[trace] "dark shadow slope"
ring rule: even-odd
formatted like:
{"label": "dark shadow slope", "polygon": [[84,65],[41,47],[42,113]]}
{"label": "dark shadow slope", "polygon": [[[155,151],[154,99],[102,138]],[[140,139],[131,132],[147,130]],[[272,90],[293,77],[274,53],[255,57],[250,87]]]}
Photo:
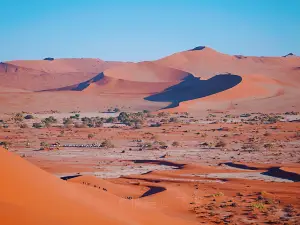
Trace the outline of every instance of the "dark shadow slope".
{"label": "dark shadow slope", "polygon": [[166,190],[166,188],[157,186],[146,186],[150,189],[148,191],[143,194],[140,198],[146,197],[149,196],[162,192]]}
{"label": "dark shadow slope", "polygon": [[54,89],[43,90],[39,92],[48,91],[81,91],[88,87],[91,84],[95,82],[99,81],[104,78],[104,73],[102,72],[100,73],[94,77],[86,81],[81,83],[68,86],[60,88]]}
{"label": "dark shadow slope", "polygon": [[237,85],[242,81],[241,77],[237,75],[227,74],[221,74],[213,77],[207,80],[202,80],[191,75],[187,77],[180,83],[176,85],[170,87],[166,89],[162,92],[149,96],[143,99],[150,101],[163,102],[171,102],[171,104],[166,108],[170,108],[178,106],[180,102],[201,98],[221,92],[231,88]]}
{"label": "dark shadow slope", "polygon": [[285,171],[281,169],[278,167],[272,167],[274,168],[270,168],[268,171],[261,173],[264,175],[273,176],[271,177],[276,177],[284,179],[287,179],[296,182],[300,182],[300,175],[296,173]]}

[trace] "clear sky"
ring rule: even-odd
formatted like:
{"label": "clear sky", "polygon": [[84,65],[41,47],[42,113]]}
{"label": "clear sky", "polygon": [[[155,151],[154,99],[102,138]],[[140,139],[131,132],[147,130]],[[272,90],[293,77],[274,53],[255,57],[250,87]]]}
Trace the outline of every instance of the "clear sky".
{"label": "clear sky", "polygon": [[0,54],[0,62],[15,59],[41,59],[48,56],[57,58],[68,57],[92,57],[108,60],[137,61],[157,59],[176,52],[204,45],[228,54],[238,54],[263,56],[279,56],[292,52],[300,56],[300,0],[151,0],[48,0],[0,0],[0,41],[1,45]]}

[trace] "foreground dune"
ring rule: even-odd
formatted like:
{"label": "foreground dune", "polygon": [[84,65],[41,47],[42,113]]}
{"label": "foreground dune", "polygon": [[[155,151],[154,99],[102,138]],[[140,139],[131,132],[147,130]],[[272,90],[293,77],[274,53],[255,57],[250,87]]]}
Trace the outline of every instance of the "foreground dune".
{"label": "foreground dune", "polygon": [[96,190],[81,185],[68,183],[53,176],[43,171],[4,149],[0,149],[1,172],[1,181],[0,206],[1,208],[0,213],[1,223],[9,225],[22,224],[34,225],[37,224],[73,224],[71,225],[94,224],[190,224],[180,220],[176,220],[162,214],[138,202],[134,204],[128,200],[123,199],[101,190]]}

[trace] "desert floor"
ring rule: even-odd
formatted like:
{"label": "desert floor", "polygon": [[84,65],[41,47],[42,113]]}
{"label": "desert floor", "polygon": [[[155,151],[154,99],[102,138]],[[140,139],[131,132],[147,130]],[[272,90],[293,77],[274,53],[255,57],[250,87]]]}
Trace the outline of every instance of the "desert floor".
{"label": "desert floor", "polygon": [[[188,224],[300,224],[300,126],[298,113],[263,114],[257,113],[242,115],[226,114],[222,112],[209,112],[196,115],[185,113],[149,113],[139,127],[128,126],[117,121],[105,122],[98,127],[75,126],[76,120],[79,124],[84,117],[99,117],[103,118],[118,117],[119,113],[98,112],[80,113],[66,113],[49,112],[33,114],[33,119],[23,119],[23,115],[8,113],[1,115],[2,123],[0,130],[0,139],[4,147],[45,171],[72,184],[77,184],[94,192],[107,192],[113,195],[121,202],[127,202],[137,208],[140,204],[158,211],[163,214]],[[31,125],[51,116],[57,120],[46,127],[35,128]],[[63,118],[74,116],[69,124],[63,124]],[[103,145],[105,139],[109,145]]]}

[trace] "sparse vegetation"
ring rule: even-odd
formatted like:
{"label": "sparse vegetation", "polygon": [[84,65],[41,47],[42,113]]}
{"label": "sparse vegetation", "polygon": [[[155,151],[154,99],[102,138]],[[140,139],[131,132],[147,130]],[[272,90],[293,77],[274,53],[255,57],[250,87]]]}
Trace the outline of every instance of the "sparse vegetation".
{"label": "sparse vegetation", "polygon": [[177,141],[174,141],[172,144],[173,147],[179,147],[180,145],[181,144]]}
{"label": "sparse vegetation", "polygon": [[115,147],[113,143],[108,139],[105,140],[101,143],[101,147],[106,148],[114,148]]}
{"label": "sparse vegetation", "polygon": [[22,122],[24,118],[22,113],[16,113],[13,118],[14,121],[17,122]]}
{"label": "sparse vegetation", "polygon": [[114,110],[115,114],[116,112],[120,112],[120,109],[118,108],[114,108],[113,112]]}
{"label": "sparse vegetation", "polygon": [[213,197],[219,197],[224,196],[224,193],[222,192],[217,192],[217,193],[210,195]]}
{"label": "sparse vegetation", "polygon": [[259,202],[254,202],[256,203],[252,203],[251,206],[253,209],[257,209],[261,211],[265,209],[265,205],[263,203]]}
{"label": "sparse vegetation", "polygon": [[220,140],[216,142],[218,143],[215,144],[215,147],[220,148],[225,148],[227,144],[226,143],[224,140]]}
{"label": "sparse vegetation", "polygon": [[43,128],[43,124],[41,123],[33,123],[32,127],[35,128],[39,128],[37,129],[42,128]]}
{"label": "sparse vegetation", "polygon": [[95,134],[90,134],[92,133],[88,134],[88,139],[92,139],[94,136],[95,138]]}
{"label": "sparse vegetation", "polygon": [[20,125],[20,128],[28,128],[28,125],[24,123]]}
{"label": "sparse vegetation", "polygon": [[253,143],[244,143],[241,148],[246,151],[250,151],[248,152],[255,151],[259,151],[259,149],[258,145],[257,145]]}
{"label": "sparse vegetation", "polygon": [[106,119],[106,123],[115,123],[119,120],[115,117],[110,117]]}
{"label": "sparse vegetation", "polygon": [[131,113],[121,112],[117,118],[119,122],[120,122],[128,126],[134,126],[134,128],[141,128],[144,123],[146,115],[142,112],[135,113]]}
{"label": "sparse vegetation", "polygon": [[75,115],[71,116],[70,115],[70,119],[74,119],[78,120],[80,118],[80,114],[76,113]]}
{"label": "sparse vegetation", "polygon": [[11,145],[11,143],[6,141],[2,141],[1,143],[0,141],[0,146],[7,150],[9,150],[9,148]]}
{"label": "sparse vegetation", "polygon": [[49,148],[49,144],[43,141],[44,142],[40,142],[40,150],[44,150],[48,148]]}
{"label": "sparse vegetation", "polygon": [[63,118],[63,122],[64,126],[68,127],[69,126],[73,125],[73,120],[70,118]]}
{"label": "sparse vegetation", "polygon": [[81,120],[83,125],[90,127],[102,127],[105,120],[104,118],[98,117],[94,117],[88,118],[90,117],[83,117]]}
{"label": "sparse vegetation", "polygon": [[46,127],[50,127],[53,123],[57,123],[57,119],[56,119],[52,116],[46,118],[41,120],[41,121],[44,125]]}

